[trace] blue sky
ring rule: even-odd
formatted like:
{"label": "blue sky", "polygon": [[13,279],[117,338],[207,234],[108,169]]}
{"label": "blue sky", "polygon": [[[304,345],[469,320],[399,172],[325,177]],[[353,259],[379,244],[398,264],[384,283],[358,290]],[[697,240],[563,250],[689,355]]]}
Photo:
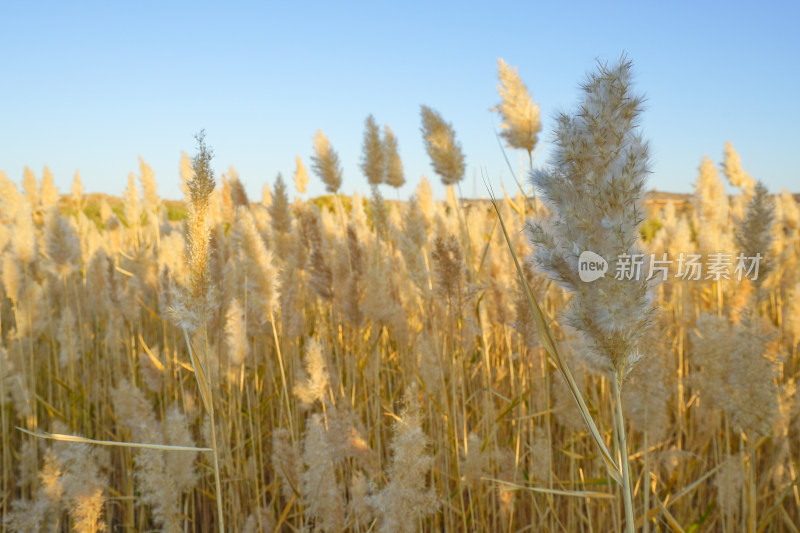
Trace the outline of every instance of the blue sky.
{"label": "blue sky", "polygon": [[[138,154],[154,168],[162,197],[179,198],[178,166],[181,150],[193,153],[195,132],[205,127],[218,175],[234,164],[252,198],[259,199],[262,185],[280,173],[290,182],[296,153],[310,166],[312,137],[319,127],[328,135],[344,166],[343,193],[369,191],[359,167],[364,119],[372,112],[379,124],[389,124],[398,138],[408,184],[400,193],[407,197],[423,173],[443,192],[425,153],[419,129],[419,104],[431,105],[453,124],[469,165],[462,189],[464,195],[486,194],[480,177],[484,172],[496,186],[513,184],[493,133],[499,118],[488,109],[498,102],[496,62],[498,57],[517,67],[543,114],[543,139],[547,140],[556,113],[574,108],[579,84],[599,60],[615,61],[624,51],[634,63],[636,86],[649,99],[641,125],[654,153],[650,188],[688,193],[704,153],[721,163],[725,140],[732,140],[747,171],[775,192],[784,187],[800,193],[800,168],[795,157],[799,141],[800,38],[796,29],[800,8],[789,2],[756,7],[755,3],[680,2],[566,3],[547,2],[443,3],[431,6],[411,2],[317,3],[300,1],[263,4],[60,2],[3,3],[0,12],[0,168],[18,182],[26,164],[40,177],[43,166],[49,165],[62,192],[68,192],[75,170],[80,170],[86,191],[121,194],[130,171],[138,172]],[[322,184],[312,175],[310,195],[322,194]],[[546,161],[546,148],[537,163]]]}

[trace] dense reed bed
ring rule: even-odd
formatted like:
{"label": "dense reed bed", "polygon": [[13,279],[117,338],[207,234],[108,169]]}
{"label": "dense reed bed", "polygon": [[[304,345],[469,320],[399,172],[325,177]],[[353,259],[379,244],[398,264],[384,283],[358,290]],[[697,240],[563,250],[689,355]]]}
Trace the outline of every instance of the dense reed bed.
{"label": "dense reed bed", "polygon": [[[77,175],[70,195],[60,195],[46,169],[40,180],[27,170],[19,187],[0,172],[0,426],[0,529],[8,531],[460,531],[799,531],[800,405],[795,390],[800,364],[800,207],[788,191],[772,197],[745,172],[733,147],[727,145],[721,171],[739,193],[727,197],[717,165],[704,158],[689,203],[645,203],[623,242],[644,254],[673,259],[660,279],[622,293],[631,321],[585,332],[581,328],[617,305],[605,292],[569,287],[557,271],[577,258],[555,260],[564,248],[547,237],[570,214],[558,208],[553,174],[536,176],[543,198],[504,195],[497,206],[530,286],[602,439],[620,468],[626,464],[625,484],[613,479],[558,367],[547,354],[494,209],[489,202],[461,200],[454,187],[464,174],[464,161],[452,127],[434,109],[423,107],[423,135],[435,169],[448,186],[446,201],[436,201],[424,177],[409,202],[385,202],[380,187],[405,181],[393,133],[368,118],[362,167],[371,187],[370,198],[338,196],[342,171],[327,136],[317,133],[312,168],[334,195],[304,200],[308,174],[298,157],[293,198],[280,175],[257,202],[249,199],[234,168],[215,181],[202,135],[194,159],[184,155],[180,167],[188,216],[169,216],[149,166],[142,160],[118,204],[88,202]],[[500,63],[503,139],[533,162],[540,116],[514,70]],[[677,258],[695,253],[707,261],[717,252],[734,254],[728,279],[682,279]],[[758,276],[735,276],[735,253],[764,256]],[[582,244],[602,247],[605,227],[593,227]],[[599,349],[610,335],[619,355]],[[70,435],[124,446],[65,440]],[[135,447],[131,442],[182,448]]]}

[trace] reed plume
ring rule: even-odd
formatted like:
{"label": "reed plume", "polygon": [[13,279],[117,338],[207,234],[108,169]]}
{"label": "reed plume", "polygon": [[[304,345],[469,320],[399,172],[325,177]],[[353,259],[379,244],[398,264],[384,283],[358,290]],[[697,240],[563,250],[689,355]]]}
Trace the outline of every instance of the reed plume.
{"label": "reed plume", "polygon": [[272,450],[271,461],[274,469],[278,474],[281,480],[281,493],[286,502],[300,496],[301,482],[301,478],[303,470],[302,458],[300,452],[292,441],[289,433],[286,428],[278,428],[273,432],[272,439]]}
{"label": "reed plume", "polygon": [[505,140],[509,147],[516,149],[524,149],[532,160],[532,153],[538,141],[538,135],[541,130],[540,114],[539,105],[533,103],[527,87],[521,79],[516,68],[510,66],[501,59],[498,59],[498,76],[499,80],[498,89],[502,101],[496,106],[491,109],[498,112],[502,119],[500,136]]}
{"label": "reed plume", "polygon": [[240,264],[245,274],[245,280],[244,287],[248,294],[247,305],[255,314],[262,324],[271,321],[279,303],[279,278],[273,255],[267,248],[263,239],[257,229],[251,211],[243,207],[238,207],[236,214],[236,220],[234,228],[234,239],[239,245]]}
{"label": "reed plume", "polygon": [[43,172],[40,188],[40,196],[41,206],[43,210],[47,210],[54,206],[58,203],[60,195],[54,181],[53,175],[49,168],[45,165]]}
{"label": "reed plume", "polygon": [[393,455],[387,474],[388,482],[373,498],[379,519],[379,531],[384,532],[410,533],[417,530],[419,521],[436,511],[440,504],[433,489],[427,486],[426,478],[434,458],[427,452],[428,440],[422,429],[420,408],[417,397],[418,389],[412,386],[405,392],[405,406],[400,416],[394,423],[394,434],[390,445]]}
{"label": "reed plume", "polygon": [[100,463],[108,463],[108,457],[104,449],[93,448],[85,444],[78,445],[65,443],[57,443],[54,447],[61,472],[59,483],[63,492],[63,498],[73,522],[73,530],[79,533],[94,533],[106,530],[106,525],[102,518],[108,481],[102,473]]}
{"label": "reed plume", "polygon": [[[215,406],[208,378],[209,359],[209,342],[207,330],[208,311],[213,299],[213,284],[209,273],[210,261],[211,223],[212,219],[211,202],[215,187],[214,175],[210,165],[214,152],[205,144],[205,130],[201,130],[195,137],[198,144],[198,151],[192,160],[192,168],[193,176],[187,185],[190,195],[189,213],[187,229],[189,284],[188,290],[173,309],[172,314],[182,328],[187,347],[201,398],[208,415],[213,462],[217,511],[217,523],[220,531],[224,531],[223,498],[220,479],[219,454],[216,436]],[[199,354],[195,349],[189,335],[198,331],[204,332],[204,349]]]}
{"label": "reed plume", "polygon": [[371,186],[377,186],[384,182],[386,166],[383,144],[380,137],[380,131],[373,116],[369,115],[365,121],[365,127],[361,161],[361,168],[368,181]]}
{"label": "reed plume", "polygon": [[[183,521],[181,517],[181,500],[183,493],[193,488],[197,480],[194,464],[197,452],[177,451],[164,451],[149,449],[139,449],[134,456],[135,478],[142,494],[141,501],[152,508],[155,523],[165,531],[177,533],[183,529]],[[149,443],[162,443],[190,447],[194,446],[194,441],[188,430],[185,417],[177,407],[170,407],[162,423],[157,420],[143,392],[128,381],[122,380],[114,390],[114,408],[121,426],[128,432],[134,440]]]}
{"label": "reed plume", "polygon": [[384,134],[383,147],[385,163],[385,170],[384,183],[398,189],[404,185],[405,179],[402,161],[399,154],[398,142],[393,132],[388,125],[384,125]]}
{"label": "reed plume", "polygon": [[142,191],[142,198],[145,212],[154,218],[157,217],[160,207],[161,201],[158,195],[157,189],[157,185],[154,172],[141,156],[139,156],[139,164],[140,174],[139,178]]}
{"label": "reed plume", "polygon": [[340,166],[338,154],[333,149],[328,138],[321,130],[318,130],[313,139],[314,155],[312,155],[312,168],[317,175],[324,183],[328,192],[334,194],[338,191],[342,183],[342,170]]}
{"label": "reed plume", "polygon": [[268,208],[271,220],[272,230],[279,234],[283,234],[288,233],[291,228],[291,215],[286,185],[283,180],[281,173],[278,173],[274,186],[271,205]]}
{"label": "reed plume", "polygon": [[70,191],[71,191],[73,203],[78,210],[82,209],[84,188],[80,177],[80,173],[76,169]]}
{"label": "reed plume", "polygon": [[755,191],[756,182],[748,173],[743,170],[740,157],[733,145],[730,141],[726,141],[724,151],[724,158],[722,166],[723,171],[730,184],[741,189],[745,193],[745,197],[749,200]]}
{"label": "reed plume", "polygon": [[534,256],[539,266],[574,294],[568,317],[569,323],[587,337],[594,351],[607,360],[606,369],[621,381],[638,357],[637,344],[648,324],[652,308],[648,298],[648,282],[644,274],[634,279],[617,279],[609,275],[588,284],[579,279],[578,256],[584,251],[595,252],[608,261],[610,269],[616,266],[616,257],[640,255],[638,227],[642,220],[642,192],[649,169],[649,148],[637,130],[643,99],[631,92],[631,62],[622,61],[611,67],[600,65],[598,74],[591,74],[583,86],[584,98],[576,115],[560,115],[555,133],[556,151],[548,167],[531,172],[533,183],[541,192],[552,215],[551,220],[528,224],[528,232],[535,247]]}
{"label": "reed plume", "polygon": [[136,229],[140,224],[142,213],[142,207],[134,174],[132,171],[128,176],[128,184],[123,193],[124,209],[124,217],[129,227]]}
{"label": "reed plume", "polygon": [[9,179],[4,171],[0,170],[0,220],[7,224],[14,220],[18,211],[24,209],[26,199],[20,192],[17,186]]}
{"label": "reed plume", "polygon": [[703,156],[699,169],[699,174],[695,186],[694,207],[697,220],[697,226],[703,229],[697,235],[699,250],[703,253],[712,253],[731,250],[733,241],[728,220],[730,207],[723,183],[719,178],[718,172],[713,163],[707,156]]}
{"label": "reed plume", "polygon": [[308,515],[315,520],[315,531],[338,531],[343,528],[345,517],[344,512],[345,504],[341,488],[337,479],[321,414],[314,414],[309,421],[303,441],[303,461],[307,468],[302,474],[302,488],[303,502],[307,509]]}
{"label": "reed plume", "polygon": [[189,183],[194,177],[194,173],[192,164],[192,160],[186,152],[181,152],[178,169],[180,178],[180,188],[184,195],[185,200],[188,206],[191,199],[191,195]]}
{"label": "reed plume", "polygon": [[455,132],[451,124],[447,123],[438,112],[427,106],[423,105],[421,109],[422,125],[421,129],[426,150],[430,158],[434,170],[441,178],[444,185],[455,185],[463,179],[465,171],[465,159],[460,145],[455,138]]}
{"label": "reed plume", "polygon": [[65,277],[79,269],[81,254],[80,243],[75,231],[68,221],[61,217],[57,209],[53,207],[46,216],[46,225],[45,238],[47,253],[54,272],[61,277]]}
{"label": "reed plume", "polygon": [[590,74],[582,87],[584,98],[574,115],[561,114],[555,133],[555,151],[549,166],[531,173],[533,184],[540,190],[552,217],[546,224],[540,221],[528,225],[529,236],[535,247],[534,256],[540,267],[574,295],[567,318],[569,324],[584,335],[591,349],[604,362],[604,369],[611,377],[616,408],[619,447],[623,458],[623,491],[627,531],[633,532],[633,511],[627,450],[620,391],[623,380],[640,356],[638,343],[649,323],[653,308],[648,292],[649,284],[646,275],[623,270],[623,276],[605,276],[591,282],[583,282],[579,276],[579,255],[586,250],[598,254],[618,271],[623,266],[622,259],[640,256],[638,228],[642,221],[642,192],[649,169],[649,148],[637,129],[644,99],[631,91],[631,63],[623,59],[614,66],[600,65],[597,73]]}
{"label": "reed plume", "polygon": [[28,265],[34,262],[37,257],[38,248],[33,215],[30,206],[26,206],[16,212],[14,230],[12,234],[11,244],[18,260],[24,265]]}
{"label": "reed plume", "polygon": [[242,206],[247,207],[251,204],[243,184],[240,179],[239,173],[233,165],[230,165],[228,171],[228,181],[230,188],[231,197],[234,207],[240,207]]}
{"label": "reed plume", "polygon": [[298,154],[295,158],[296,169],[293,176],[295,185],[297,192],[301,194],[305,194],[307,185],[309,181],[308,173],[304,164],[302,160]]}
{"label": "reed plume", "polygon": [[244,311],[238,299],[234,298],[231,302],[225,317],[225,343],[229,358],[232,364],[238,367],[244,363],[245,359],[249,352],[249,346]]}
{"label": "reed plume", "polygon": [[18,499],[11,502],[10,511],[0,519],[0,523],[10,531],[16,533],[27,533],[56,530],[59,519],[59,512],[62,505],[64,494],[64,488],[61,482],[62,466],[59,460],[52,450],[48,450],[45,455],[45,463],[39,474],[40,484],[37,489],[33,500],[23,499]]}
{"label": "reed plume", "polygon": [[25,166],[23,170],[23,176],[22,187],[28,202],[34,211],[38,210],[40,202],[38,185],[37,184],[37,179],[33,171],[29,167]]}
{"label": "reed plume", "polygon": [[324,403],[328,397],[330,378],[328,367],[321,344],[316,339],[309,339],[306,345],[304,363],[305,371],[299,371],[298,379],[294,388],[294,393],[300,401],[301,405],[304,409],[309,409],[317,402]]}
{"label": "reed plume", "polygon": [[198,144],[198,152],[192,160],[193,177],[187,184],[190,196],[189,211],[189,223],[187,227],[188,261],[190,281],[190,293],[194,301],[205,301],[209,292],[210,286],[208,275],[210,232],[209,209],[212,193],[215,187],[214,175],[210,165],[213,154],[212,150],[205,145],[205,131],[203,130],[196,137]]}
{"label": "reed plume", "polygon": [[702,315],[697,322],[697,327],[692,337],[696,362],[700,367],[696,379],[701,380],[703,397],[711,404],[721,409],[728,416],[735,431],[742,431],[749,435],[769,435],[776,420],[778,412],[777,393],[773,379],[773,364],[765,357],[772,334],[752,317],[746,317],[740,325],[735,326],[725,317]]}
{"label": "reed plume", "polygon": [[758,256],[766,259],[759,262],[759,269],[757,275],[755,271],[750,278],[759,288],[772,267],[772,258],[768,256],[772,248],[772,242],[773,238],[772,227],[774,220],[775,203],[769,196],[768,191],[763,182],[759,181],[754,186],[747,209],[745,218],[735,235],[735,240],[738,247],[738,252],[742,254],[747,258],[754,258]]}

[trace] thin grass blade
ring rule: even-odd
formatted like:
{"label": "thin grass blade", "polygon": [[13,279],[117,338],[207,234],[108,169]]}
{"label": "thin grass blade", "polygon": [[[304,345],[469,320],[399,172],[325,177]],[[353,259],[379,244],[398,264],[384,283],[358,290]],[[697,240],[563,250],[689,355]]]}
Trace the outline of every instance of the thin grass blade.
{"label": "thin grass blade", "polygon": [[509,482],[492,478],[480,478],[483,480],[504,485],[509,488],[505,490],[523,490],[546,494],[558,495],[572,497],[588,498],[611,499],[617,498],[612,494],[590,491],[570,491],[529,486],[524,486]]}
{"label": "thin grass blade", "polygon": [[110,446],[151,449],[165,451],[192,451],[211,452],[212,448],[178,446],[144,443],[109,441],[91,439],[74,435],[55,434],[44,432],[34,432],[18,427],[17,430],[34,437],[58,441],[82,443],[87,444]]}
{"label": "thin grass blade", "polygon": [[196,354],[186,329],[184,328],[185,339],[189,350],[191,360],[201,397],[204,404],[209,415],[213,417],[214,414],[210,388],[208,382],[207,375],[202,364],[197,358]]}
{"label": "thin grass blade", "polygon": [[570,393],[577,404],[582,417],[593,439],[597,445],[606,466],[610,474],[617,482],[621,482],[622,478],[621,471],[607,447],[588,409],[577,385],[559,349],[552,332],[545,319],[543,314],[527,281],[509,235],[493,193],[490,188],[490,197],[512,256],[526,297],[537,324],[537,329],[541,343],[556,365],[566,382]]}

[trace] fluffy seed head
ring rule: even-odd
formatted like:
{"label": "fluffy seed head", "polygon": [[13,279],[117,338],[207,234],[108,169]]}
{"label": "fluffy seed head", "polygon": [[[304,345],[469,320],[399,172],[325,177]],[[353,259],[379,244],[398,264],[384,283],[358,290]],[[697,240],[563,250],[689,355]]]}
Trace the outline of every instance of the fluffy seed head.
{"label": "fluffy seed head", "polygon": [[707,156],[703,156],[699,169],[699,173],[695,187],[695,195],[693,201],[696,214],[698,218],[698,227],[702,229],[698,233],[698,243],[701,253],[711,253],[730,250],[732,245],[732,237],[730,232],[729,217],[730,207],[723,183],[713,162]]}
{"label": "fluffy seed head", "polygon": [[338,531],[342,529],[344,518],[344,500],[341,489],[337,481],[333,463],[321,415],[315,413],[309,421],[304,438],[303,460],[307,466],[307,470],[302,473],[302,495],[309,514],[316,519],[319,530],[330,531]]}
{"label": "fluffy seed head", "polygon": [[52,264],[54,271],[60,276],[67,276],[78,268],[81,255],[80,242],[74,230],[67,220],[61,217],[57,208],[52,208],[48,213],[46,218],[45,239],[47,246],[47,253]]}
{"label": "fluffy seed head", "polygon": [[722,165],[723,171],[730,184],[741,189],[749,200],[754,191],[757,182],[747,173],[743,169],[741,163],[741,158],[734,148],[731,142],[727,141],[725,145],[724,154],[724,160]]}
{"label": "fluffy seed head", "polygon": [[465,172],[465,159],[460,145],[455,138],[455,132],[451,124],[445,122],[439,113],[431,108],[423,105],[421,109],[422,127],[421,129],[426,149],[435,172],[441,176],[444,185],[453,185],[462,180]]}
{"label": "fluffy seed head", "polygon": [[342,170],[339,161],[338,154],[333,150],[327,137],[321,130],[318,130],[313,139],[314,151],[312,158],[312,167],[314,171],[325,184],[327,192],[335,194],[341,186],[342,180]]}
{"label": "fluffy seed head", "polygon": [[502,101],[492,109],[500,114],[503,120],[500,126],[503,130],[500,134],[511,148],[527,150],[529,156],[533,151],[538,140],[538,135],[541,130],[540,112],[538,104],[533,103],[527,88],[520,78],[516,68],[508,65],[502,59],[498,59],[498,76],[499,80],[498,89]]}
{"label": "fluffy seed head", "polygon": [[246,288],[251,295],[248,299],[248,307],[256,312],[261,324],[271,320],[274,312],[278,308],[279,300],[279,282],[278,271],[275,265],[272,253],[268,250],[261,235],[256,226],[251,212],[246,207],[239,207],[236,212],[236,219],[234,229],[234,239],[239,245],[239,252],[242,259],[242,266],[245,270],[247,279]]}
{"label": "fluffy seed head", "polygon": [[390,445],[393,454],[391,464],[388,471],[388,483],[374,498],[374,504],[378,510],[379,522],[379,531],[409,533],[418,530],[418,520],[435,511],[438,507],[438,501],[432,488],[426,488],[426,476],[433,462],[433,457],[427,452],[428,440],[422,429],[420,409],[417,397],[418,391],[416,387],[410,387],[405,396],[406,406],[401,415],[394,425],[394,433]]}
{"label": "fluffy seed head", "polygon": [[59,199],[59,192],[54,182],[53,175],[49,168],[46,166],[44,167],[40,190],[41,204],[42,208],[47,209],[56,205]]}
{"label": "fluffy seed head", "polygon": [[234,298],[231,302],[227,311],[225,321],[225,342],[229,358],[234,365],[242,365],[249,351],[244,311],[238,299]]}
{"label": "fluffy seed head", "polygon": [[27,264],[32,262],[36,259],[37,251],[37,243],[33,218],[31,209],[26,202],[26,207],[23,207],[16,211],[14,230],[12,236],[12,245],[18,259],[23,264]]}
{"label": "fluffy seed head", "polygon": [[[637,344],[648,323],[652,308],[648,294],[647,272],[615,280],[616,257],[640,255],[638,228],[642,221],[642,192],[649,169],[649,149],[637,128],[643,100],[631,90],[631,63],[623,59],[614,66],[600,65],[597,73],[590,74],[582,87],[584,95],[577,111],[572,115],[561,114],[555,133],[555,149],[549,166],[532,172],[532,181],[541,192],[552,217],[529,224],[528,231],[535,248],[534,257],[539,266],[574,294],[568,318],[570,324],[590,341],[592,349],[607,361],[606,368],[622,378],[637,358]],[[609,262],[609,274],[590,283],[584,282],[579,277],[578,258],[583,251],[592,251]]]}
{"label": "fluffy seed head", "polygon": [[286,185],[283,180],[281,173],[278,173],[275,183],[272,197],[272,201],[268,209],[270,215],[272,228],[275,232],[282,233],[287,233],[291,228],[291,218]]}
{"label": "fluffy seed head", "polygon": [[309,180],[308,173],[304,164],[302,160],[299,155],[295,155],[296,168],[294,174],[294,181],[297,191],[301,194],[305,194],[307,185]]}
{"label": "fluffy seed head", "polygon": [[140,182],[142,190],[142,197],[145,210],[151,213],[155,214],[160,203],[160,199],[157,192],[157,186],[153,170],[145,161],[141,156],[139,156]]}
{"label": "fluffy seed head", "polygon": [[384,182],[389,185],[395,188],[399,188],[405,183],[405,179],[403,167],[399,152],[397,140],[393,132],[388,125],[384,125],[384,140],[383,144],[385,163],[386,167],[385,172]]}
{"label": "fluffy seed head", "polygon": [[770,269],[771,262],[768,256],[772,246],[772,227],[774,216],[775,204],[769,196],[768,191],[764,183],[759,181],[755,184],[743,223],[735,235],[738,252],[742,253],[747,257],[755,257],[757,253],[768,260],[760,262],[758,277],[754,281],[757,287],[761,285],[765,276]]}
{"label": "fluffy seed head", "polygon": [[29,203],[34,209],[38,208],[40,200],[36,177],[34,173],[30,168],[26,166],[23,171],[23,176],[22,187]]}
{"label": "fluffy seed head", "polygon": [[364,138],[362,151],[361,168],[371,186],[383,183],[385,166],[384,153],[383,147],[380,136],[380,131],[373,116],[369,115],[365,122]]}
{"label": "fluffy seed head", "polygon": [[72,198],[76,206],[80,207],[82,203],[84,188],[80,176],[79,172],[76,170],[71,188]]}
{"label": "fluffy seed head", "polygon": [[214,176],[210,164],[214,152],[205,145],[205,130],[202,131],[195,137],[198,143],[198,151],[192,161],[192,170],[193,176],[187,185],[190,197],[188,227],[188,249],[191,286],[191,295],[195,300],[204,299],[209,289],[208,270],[209,257],[210,225],[208,218],[210,199],[215,187]]}
{"label": "fluffy seed head", "polygon": [[310,339],[306,346],[306,351],[304,361],[305,372],[301,374],[293,391],[300,401],[303,408],[308,409],[317,401],[324,402],[329,388],[330,378],[323,351],[321,344],[314,339]]}
{"label": "fluffy seed head", "polygon": [[0,220],[4,220],[7,223],[14,220],[17,211],[24,207],[24,203],[25,199],[15,184],[9,179],[4,171],[0,170]]}
{"label": "fluffy seed head", "polygon": [[766,356],[770,346],[769,342],[774,334],[764,324],[760,324],[751,316],[747,316],[738,324],[731,324],[726,317],[704,315],[699,318],[692,338],[695,361],[701,367],[695,375],[701,387],[701,398],[724,411],[729,418],[733,429],[745,432],[748,436],[769,435],[778,417],[778,391],[774,379],[773,364]]}

